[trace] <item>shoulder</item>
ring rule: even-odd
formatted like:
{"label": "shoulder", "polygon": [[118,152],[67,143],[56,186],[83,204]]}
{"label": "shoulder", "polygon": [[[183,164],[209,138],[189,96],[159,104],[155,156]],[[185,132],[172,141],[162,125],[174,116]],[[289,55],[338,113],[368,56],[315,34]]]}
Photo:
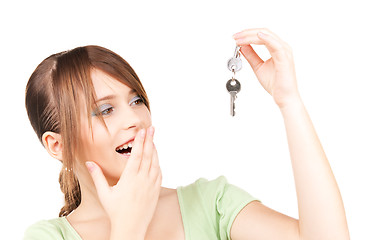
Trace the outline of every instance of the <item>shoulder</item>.
{"label": "shoulder", "polygon": [[214,179],[210,180],[206,178],[200,178],[190,185],[177,187],[181,191],[185,192],[185,195],[191,195],[196,196],[200,195],[202,196],[211,197],[210,196],[219,200],[223,197],[231,196],[235,200],[242,198],[247,198],[257,200],[247,192],[239,187],[230,183],[226,177],[221,175]]}
{"label": "shoulder", "polygon": [[46,220],[41,220],[33,224],[27,228],[24,234],[24,240],[45,239],[63,239],[63,237],[60,230],[62,224],[61,222],[61,218],[54,218],[56,219]]}
{"label": "shoulder", "polygon": [[254,197],[246,191],[228,182],[227,178],[222,175],[214,179],[210,180],[204,178],[200,178],[191,184],[186,186],[181,186],[177,188],[177,192],[179,196],[179,199],[183,202],[190,203],[190,207],[201,206],[209,211],[213,210],[213,212],[222,216],[227,215],[230,217],[235,217],[235,214],[244,206],[248,203],[255,200],[261,201]]}
{"label": "shoulder", "polygon": [[254,197],[249,193],[243,189],[233,184],[231,184],[225,176],[222,175],[212,180],[208,180],[204,178],[200,178],[194,183],[198,191],[204,198],[212,201],[212,204],[215,204],[217,211],[220,215],[233,215],[249,202],[256,200],[261,201]]}
{"label": "shoulder", "polygon": [[179,187],[177,188],[184,189],[185,189],[185,191],[198,191],[202,192],[207,191],[215,191],[224,187],[228,182],[225,176],[222,175],[212,180],[208,180],[207,178],[200,178],[196,180],[192,183],[188,185]]}
{"label": "shoulder", "polygon": [[[181,186],[177,188],[180,202],[182,207],[182,211],[185,216],[193,221],[205,226],[209,226],[217,232],[216,234],[222,239],[229,239],[231,226],[233,221],[238,213],[250,202],[256,200],[260,201],[244,190],[232,184],[230,184],[225,176],[221,175],[214,179],[210,180],[201,177],[191,184],[186,186]],[[203,216],[204,221],[200,221],[199,216]],[[212,223],[205,224],[210,221]]]}
{"label": "shoulder", "polygon": [[80,239],[80,236],[76,232],[70,225],[65,217],[61,217],[48,220],[42,220],[35,223],[27,228],[24,234],[24,240],[38,240],[42,239],[47,240],[52,239],[57,240],[70,239],[74,240],[76,239]]}

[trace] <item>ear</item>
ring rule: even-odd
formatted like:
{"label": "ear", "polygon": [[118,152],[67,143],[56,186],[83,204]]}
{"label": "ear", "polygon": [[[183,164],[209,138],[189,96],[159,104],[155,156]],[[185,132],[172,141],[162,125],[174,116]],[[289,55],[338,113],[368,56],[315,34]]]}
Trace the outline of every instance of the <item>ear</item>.
{"label": "ear", "polygon": [[63,148],[61,135],[60,134],[49,131],[46,131],[42,136],[42,141],[45,148],[51,156],[61,161],[62,161],[62,154]]}

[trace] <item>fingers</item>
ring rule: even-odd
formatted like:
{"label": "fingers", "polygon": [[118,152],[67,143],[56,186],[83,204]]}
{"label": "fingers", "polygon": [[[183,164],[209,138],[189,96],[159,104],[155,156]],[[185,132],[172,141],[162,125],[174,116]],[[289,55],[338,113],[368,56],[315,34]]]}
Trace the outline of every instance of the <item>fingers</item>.
{"label": "fingers", "polygon": [[286,60],[285,46],[284,46],[283,42],[280,42],[277,38],[272,35],[267,34],[260,32],[257,35],[265,44],[275,62],[282,62]]}
{"label": "fingers", "polygon": [[159,169],[160,171],[160,168],[158,156],[157,151],[155,145],[152,147],[154,148],[152,161],[151,165],[151,169],[149,170],[154,170]]}
{"label": "fingers", "polygon": [[128,172],[128,174],[130,173],[134,173],[136,174],[139,170],[143,153],[143,148],[145,139],[146,131],[145,129],[141,129],[137,134],[134,140],[134,141],[130,156],[127,163],[124,171]]}
{"label": "fingers", "polygon": [[148,174],[150,170],[153,157],[154,159],[154,151],[156,151],[153,143],[153,139],[155,128],[152,126],[147,129],[148,130],[143,129],[138,132],[133,144],[133,147],[127,164],[125,168],[126,174],[132,173],[136,174],[139,172],[146,174]]}
{"label": "fingers", "polygon": [[162,175],[160,167],[157,153],[155,145],[152,147],[154,147],[153,156],[150,171],[150,173],[149,173],[151,177],[154,181],[155,182],[155,186],[160,189],[162,182]]}
{"label": "fingers", "polygon": [[247,60],[254,71],[256,74],[256,72],[261,64],[265,63],[264,62],[256,53],[253,48],[249,45],[245,46],[242,46],[240,50],[241,50],[241,52],[246,59]]}
{"label": "fingers", "polygon": [[103,196],[107,194],[108,194],[109,190],[110,189],[107,181],[101,169],[96,163],[92,162],[86,162],[86,165],[95,185],[97,192],[99,196]]}
{"label": "fingers", "polygon": [[275,34],[269,30],[264,28],[258,28],[254,29],[248,29],[233,35],[237,45],[241,46],[253,44],[261,45],[265,45],[272,56],[273,60],[278,61],[285,61],[287,58],[287,52],[291,52],[291,49],[287,43],[283,41]]}
{"label": "fingers", "polygon": [[238,45],[241,46],[253,44],[262,45],[265,43],[260,39],[258,38],[257,33],[263,31],[260,29],[250,29],[239,32],[233,35],[233,37]]}
{"label": "fingers", "polygon": [[155,145],[153,147],[153,155],[151,164],[150,173],[151,177],[157,181],[158,183],[160,180],[160,186],[161,184],[161,178],[162,176],[160,167],[159,162],[157,151]]}
{"label": "fingers", "polygon": [[139,170],[143,172],[144,173],[148,173],[150,169],[152,160],[154,147],[153,145],[154,127],[152,126],[150,126],[147,130],[145,141],[144,143],[143,156],[141,161],[140,168]]}

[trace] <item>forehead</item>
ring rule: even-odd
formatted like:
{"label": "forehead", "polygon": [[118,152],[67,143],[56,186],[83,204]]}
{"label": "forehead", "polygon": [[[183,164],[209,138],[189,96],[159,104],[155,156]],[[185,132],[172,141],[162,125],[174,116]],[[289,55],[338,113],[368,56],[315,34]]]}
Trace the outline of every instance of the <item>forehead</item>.
{"label": "forehead", "polygon": [[93,85],[97,98],[100,98],[109,95],[116,95],[120,94],[122,95],[127,94],[132,89],[104,72],[98,69],[92,69],[91,72],[91,76],[93,84]]}

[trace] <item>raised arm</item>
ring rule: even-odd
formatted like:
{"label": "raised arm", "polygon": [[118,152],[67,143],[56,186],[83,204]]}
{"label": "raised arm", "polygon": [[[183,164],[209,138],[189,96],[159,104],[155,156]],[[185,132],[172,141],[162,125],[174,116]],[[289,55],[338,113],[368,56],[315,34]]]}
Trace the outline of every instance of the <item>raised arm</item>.
{"label": "raised arm", "polygon": [[[241,52],[250,64],[262,86],[273,97],[281,112],[284,120],[295,181],[298,203],[299,220],[297,220],[275,211],[258,202],[250,202],[239,214],[232,225],[231,236],[232,240],[257,239],[283,239],[328,240],[349,239],[349,233],[342,199],[335,179],[328,161],[309,116],[298,92],[293,59],[291,48],[276,35],[267,29],[248,29],[235,35],[236,44],[242,46]],[[264,63],[249,44],[262,44],[266,46],[272,57]]]}

